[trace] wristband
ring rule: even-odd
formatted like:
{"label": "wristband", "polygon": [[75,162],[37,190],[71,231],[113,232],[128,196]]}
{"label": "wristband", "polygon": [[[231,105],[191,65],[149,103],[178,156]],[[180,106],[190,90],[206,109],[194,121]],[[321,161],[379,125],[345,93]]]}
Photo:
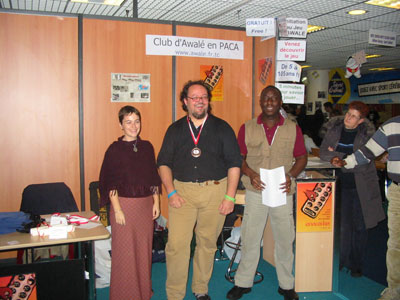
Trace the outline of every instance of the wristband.
{"label": "wristband", "polygon": [[168,197],[168,199],[176,193],[178,192],[175,190],[174,190],[170,193],[169,193],[167,197]]}
{"label": "wristband", "polygon": [[226,200],[232,201],[234,204],[236,201],[236,199],[225,194],[225,196],[224,196]]}

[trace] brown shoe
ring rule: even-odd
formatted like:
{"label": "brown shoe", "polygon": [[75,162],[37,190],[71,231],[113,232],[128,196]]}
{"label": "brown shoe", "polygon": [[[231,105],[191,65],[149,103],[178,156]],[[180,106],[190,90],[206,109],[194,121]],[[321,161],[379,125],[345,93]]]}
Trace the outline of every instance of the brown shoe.
{"label": "brown shoe", "polygon": [[279,286],[278,291],[279,294],[284,296],[284,300],[298,300],[299,298],[298,294],[292,289],[287,290],[280,288]]}

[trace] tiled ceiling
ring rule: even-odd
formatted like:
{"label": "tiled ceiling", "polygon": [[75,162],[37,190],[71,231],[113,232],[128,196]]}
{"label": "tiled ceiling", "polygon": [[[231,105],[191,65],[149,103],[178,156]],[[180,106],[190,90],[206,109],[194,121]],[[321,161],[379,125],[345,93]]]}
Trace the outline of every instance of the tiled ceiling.
{"label": "tiled ceiling", "polygon": [[[312,65],[311,69],[329,69],[337,67],[344,68],[348,57],[354,53],[363,50],[368,54],[381,54],[379,58],[368,59],[366,63],[361,66],[362,73],[369,73],[371,68],[384,67],[393,67],[400,71],[400,11],[392,8],[388,8],[366,4],[360,0],[283,0],[279,1],[265,0],[126,0],[119,6],[110,6],[92,3],[85,4],[61,0],[0,0],[0,11],[12,11],[19,10],[28,13],[52,13],[94,15],[108,17],[150,19],[158,21],[170,21],[216,25],[245,28],[245,18],[278,17],[282,16],[308,19],[309,24],[325,26],[327,29],[307,35],[307,44],[306,61],[300,64]],[[397,32],[397,47],[391,48],[368,44],[368,29],[374,29]],[[364,9],[368,13],[358,16],[352,16],[346,13],[354,9]]]}

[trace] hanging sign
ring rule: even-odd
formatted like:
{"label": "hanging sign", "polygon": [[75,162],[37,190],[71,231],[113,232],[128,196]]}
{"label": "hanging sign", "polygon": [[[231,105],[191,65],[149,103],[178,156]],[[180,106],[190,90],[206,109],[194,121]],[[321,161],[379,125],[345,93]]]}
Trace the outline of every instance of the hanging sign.
{"label": "hanging sign", "polygon": [[373,29],[369,29],[369,44],[373,44],[391,47],[396,47],[396,32],[385,31]]}
{"label": "hanging sign", "polygon": [[290,61],[277,61],[276,66],[276,75],[275,80],[278,81],[285,81],[300,82],[301,70],[302,70],[300,65],[294,62]]}
{"label": "hanging sign", "polygon": [[275,23],[275,19],[273,18],[249,18],[251,19],[246,19],[246,35],[249,36],[255,36],[274,37],[276,34]]}
{"label": "hanging sign", "polygon": [[306,53],[306,41],[304,40],[279,40],[278,43],[277,56],[277,60],[284,60],[301,61],[305,61]]}
{"label": "hanging sign", "polygon": [[400,93],[400,80],[393,80],[389,81],[377,82],[365,84],[359,84],[358,87],[358,92],[359,96],[365,96],[376,95],[385,94],[396,93]]}
{"label": "hanging sign", "polygon": [[307,36],[308,20],[304,18],[295,18],[279,17],[277,21],[278,24],[279,34],[280,37],[301,38],[306,38]]}
{"label": "hanging sign", "polygon": [[276,83],[275,86],[281,91],[282,95],[283,103],[288,104],[292,103],[293,104],[304,104],[304,85],[302,84],[292,84],[280,83]]}

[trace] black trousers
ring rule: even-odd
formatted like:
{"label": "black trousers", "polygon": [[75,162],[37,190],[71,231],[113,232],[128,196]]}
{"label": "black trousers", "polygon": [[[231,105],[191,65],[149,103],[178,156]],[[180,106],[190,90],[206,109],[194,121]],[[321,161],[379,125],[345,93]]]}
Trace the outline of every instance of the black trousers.
{"label": "black trousers", "polygon": [[368,238],[368,233],[366,229],[359,198],[356,188],[342,188],[341,193],[341,222],[340,256],[340,266],[345,267],[353,271],[362,271],[362,265]]}

